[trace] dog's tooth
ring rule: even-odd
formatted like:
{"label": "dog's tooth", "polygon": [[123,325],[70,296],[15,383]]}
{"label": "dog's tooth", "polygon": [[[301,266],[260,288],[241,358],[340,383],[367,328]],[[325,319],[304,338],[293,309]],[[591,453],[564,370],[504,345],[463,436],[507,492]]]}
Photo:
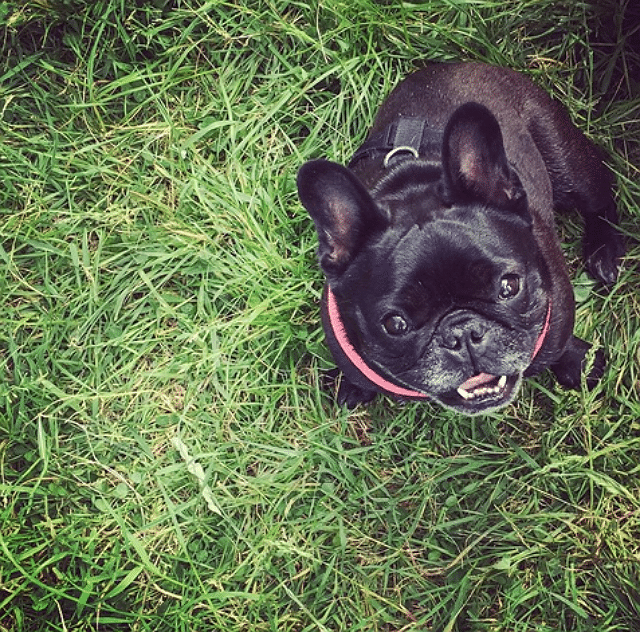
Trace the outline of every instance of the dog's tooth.
{"label": "dog's tooth", "polygon": [[458,387],[457,391],[460,396],[467,401],[487,395],[499,394],[505,387],[507,383],[508,377],[504,375],[499,378],[497,385],[492,387],[486,386],[480,386],[470,391],[462,388],[463,387]]}

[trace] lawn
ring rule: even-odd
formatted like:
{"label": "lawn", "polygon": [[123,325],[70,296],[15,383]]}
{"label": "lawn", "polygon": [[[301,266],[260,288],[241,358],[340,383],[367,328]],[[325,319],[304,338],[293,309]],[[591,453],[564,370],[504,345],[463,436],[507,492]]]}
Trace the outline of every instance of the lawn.
{"label": "lawn", "polygon": [[[636,632],[640,627],[640,225],[640,13],[631,0],[585,3],[572,0],[433,0],[425,2],[234,0],[12,0],[0,2],[0,500],[0,631],[381,632]],[[567,106],[575,123],[609,153],[628,252],[619,282],[607,293],[586,277],[580,256],[580,219],[571,213],[558,220],[578,302],[576,333],[607,350],[608,372],[594,392],[564,392],[547,373],[527,382],[516,403],[496,414],[468,418],[429,404],[382,400],[351,412],[337,407],[322,378],[331,363],[320,326],[319,299],[322,288],[312,221],[296,199],[295,172],[306,159],[322,157],[345,162],[361,141],[382,98],[402,76],[430,60],[482,60],[524,71]]]}

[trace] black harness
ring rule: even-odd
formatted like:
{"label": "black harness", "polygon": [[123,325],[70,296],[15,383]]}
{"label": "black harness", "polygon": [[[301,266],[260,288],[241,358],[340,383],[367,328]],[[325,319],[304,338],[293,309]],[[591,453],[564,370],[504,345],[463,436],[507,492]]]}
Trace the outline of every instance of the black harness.
{"label": "black harness", "polygon": [[349,162],[347,167],[352,168],[361,160],[384,155],[383,165],[386,169],[397,161],[408,158],[418,159],[421,155],[440,155],[443,138],[443,131],[431,128],[425,119],[421,119],[401,116],[380,132],[369,138],[355,153]]}

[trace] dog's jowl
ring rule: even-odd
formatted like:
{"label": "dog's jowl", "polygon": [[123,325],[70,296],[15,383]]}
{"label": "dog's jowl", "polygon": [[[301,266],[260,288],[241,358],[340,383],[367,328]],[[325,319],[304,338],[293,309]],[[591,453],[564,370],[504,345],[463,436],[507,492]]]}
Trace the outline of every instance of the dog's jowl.
{"label": "dog's jowl", "polygon": [[[554,226],[554,208],[578,208],[585,219],[584,255],[589,272],[607,286],[615,282],[623,250],[611,188],[611,177],[594,146],[571,123],[564,109],[520,73],[481,64],[434,64],[408,77],[395,88],[380,109],[368,137],[346,167],[323,159],[304,163],[298,175],[299,197],[315,222],[319,241],[319,262],[326,278],[322,315],[328,345],[343,376],[337,399],[350,407],[370,400],[379,392],[400,398],[429,399],[470,415],[503,407],[513,399],[523,378],[550,367],[562,386],[579,387],[589,344],[573,335],[574,313],[573,292]],[[604,372],[604,355],[598,352],[586,380],[591,387]]]}

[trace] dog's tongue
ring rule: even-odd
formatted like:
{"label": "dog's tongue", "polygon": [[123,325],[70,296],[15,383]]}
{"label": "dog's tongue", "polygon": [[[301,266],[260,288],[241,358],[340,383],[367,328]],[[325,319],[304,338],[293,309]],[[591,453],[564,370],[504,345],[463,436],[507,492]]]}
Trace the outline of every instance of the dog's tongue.
{"label": "dog's tongue", "polygon": [[483,385],[496,379],[496,376],[484,373],[480,373],[480,374],[473,376],[463,383],[459,388],[470,391]]}

